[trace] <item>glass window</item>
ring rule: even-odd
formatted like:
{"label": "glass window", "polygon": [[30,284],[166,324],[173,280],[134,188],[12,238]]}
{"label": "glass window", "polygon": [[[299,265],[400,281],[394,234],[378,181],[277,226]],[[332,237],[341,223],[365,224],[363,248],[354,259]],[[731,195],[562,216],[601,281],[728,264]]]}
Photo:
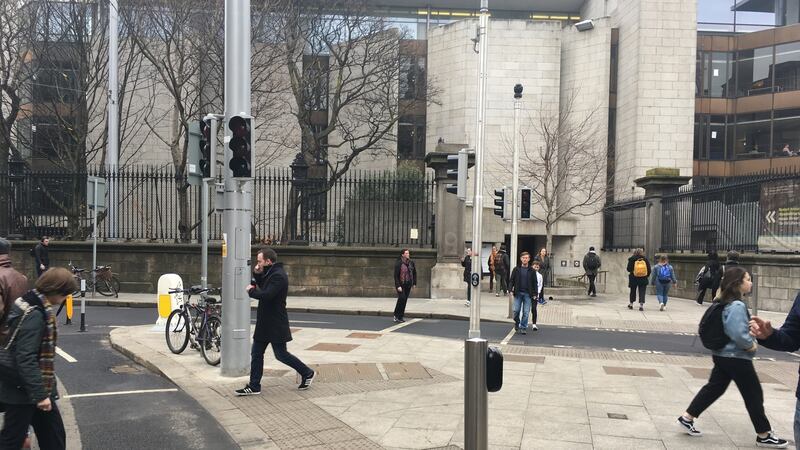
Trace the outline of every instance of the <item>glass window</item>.
{"label": "glass window", "polygon": [[397,157],[402,160],[417,159],[423,159],[425,156],[425,117],[402,117],[399,122],[398,129]]}
{"label": "glass window", "polygon": [[701,154],[703,135],[704,135],[703,130],[702,117],[704,116],[699,115],[695,115],[694,136],[694,150],[693,154],[694,159],[701,159]]}
{"label": "glass window", "polygon": [[328,82],[329,70],[329,60],[327,55],[304,55],[303,60],[303,72],[305,109],[309,111],[324,111],[328,109],[328,104],[329,86]]}
{"label": "glass window", "polygon": [[707,139],[708,145],[707,158],[711,160],[721,160],[725,159],[725,137],[726,131],[725,116],[720,116],[712,115],[709,122]]}
{"label": "glass window", "polygon": [[797,82],[800,80],[800,42],[776,45],[775,68],[774,66],[776,91],[787,91],[800,89],[800,83]]}
{"label": "glass window", "polygon": [[708,96],[707,76],[708,72],[708,54],[705,52],[697,51],[696,68],[696,96]]}
{"label": "glass window", "polygon": [[777,157],[790,156],[794,156],[800,154],[800,115],[795,117],[776,118],[773,123],[774,142],[773,149],[773,156]]}
{"label": "glass window", "polygon": [[743,116],[738,116],[736,126],[734,148],[734,159],[762,158],[769,155],[770,143],[770,120],[742,120],[750,117]]}
{"label": "glass window", "polygon": [[772,92],[771,70],[773,59],[773,47],[765,47],[752,50],[741,51],[737,53],[737,61],[735,62],[737,81],[737,96],[747,96],[763,94]]}
{"label": "glass window", "polygon": [[732,86],[731,79],[732,81],[730,54],[726,52],[711,52],[710,70],[708,74],[709,91],[707,95],[716,98],[723,98],[727,96],[728,86]]}
{"label": "glass window", "polygon": [[426,60],[425,56],[405,56],[400,56],[399,85],[399,95],[400,99],[404,99],[411,100],[415,99],[422,100],[426,98],[426,69],[425,71]]}

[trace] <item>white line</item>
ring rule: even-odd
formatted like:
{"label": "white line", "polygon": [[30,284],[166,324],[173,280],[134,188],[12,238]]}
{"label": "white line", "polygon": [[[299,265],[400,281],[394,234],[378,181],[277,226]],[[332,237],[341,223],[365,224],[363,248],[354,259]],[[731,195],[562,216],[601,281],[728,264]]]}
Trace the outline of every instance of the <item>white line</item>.
{"label": "white line", "polygon": [[573,348],[573,346],[563,345],[553,345],[553,347],[558,348]]}
{"label": "white line", "polygon": [[517,331],[512,328],[510,332],[506,335],[504,339],[502,340],[500,345],[503,346],[507,345],[510,340],[516,332]]}
{"label": "white line", "polygon": [[316,321],[296,320],[290,320],[290,323],[296,323],[301,324],[299,323],[314,324],[329,324],[334,322],[326,321]]}
{"label": "white line", "polygon": [[56,347],[56,353],[66,360],[68,362],[73,363],[78,361],[59,347]]}
{"label": "white line", "polygon": [[123,395],[140,394],[153,393],[172,392],[176,392],[179,390],[176,388],[167,388],[163,389],[137,390],[128,391],[106,392],[95,393],[77,394],[64,396],[63,398],[80,398],[91,397],[110,396]]}
{"label": "white line", "polygon": [[790,353],[792,352],[788,353],[793,356],[798,357],[800,358],[800,354],[794,353]]}
{"label": "white line", "polygon": [[404,327],[418,322],[424,320],[420,318],[415,318],[402,323],[399,323],[395,325],[379,331],[379,333],[389,333]]}

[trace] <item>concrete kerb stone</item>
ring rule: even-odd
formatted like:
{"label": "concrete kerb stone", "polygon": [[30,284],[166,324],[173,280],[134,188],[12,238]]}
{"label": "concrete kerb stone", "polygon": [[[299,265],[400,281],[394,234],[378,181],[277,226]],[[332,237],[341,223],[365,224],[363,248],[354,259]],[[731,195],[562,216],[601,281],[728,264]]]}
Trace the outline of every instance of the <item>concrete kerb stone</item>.
{"label": "concrete kerb stone", "polygon": [[[186,377],[180,366],[176,366],[177,370],[170,370],[171,361],[166,357],[138,343],[129,344],[136,340],[128,328],[118,328],[110,331],[109,338],[112,347],[130,359],[176,384],[191,396],[213,416],[217,417],[214,413],[220,411],[221,396],[196,395],[198,379],[194,377]],[[254,447],[263,448],[277,448],[271,440],[261,432],[259,427],[250,419],[243,415],[234,423],[218,421],[233,440],[242,448],[250,448]],[[223,400],[231,406],[225,409],[236,409],[229,401]],[[126,342],[127,346],[120,343]],[[210,398],[214,398],[213,403]]]}

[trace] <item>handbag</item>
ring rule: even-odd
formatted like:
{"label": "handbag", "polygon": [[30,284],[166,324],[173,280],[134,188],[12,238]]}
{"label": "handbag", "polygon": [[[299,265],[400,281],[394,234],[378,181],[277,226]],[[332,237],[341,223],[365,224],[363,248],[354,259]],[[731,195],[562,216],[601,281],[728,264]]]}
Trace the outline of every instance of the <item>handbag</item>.
{"label": "handbag", "polygon": [[16,326],[11,336],[5,345],[0,347],[0,381],[21,384],[22,381],[20,377],[16,362],[15,356],[10,349],[16,337],[23,322],[30,312],[36,308],[33,306],[29,306],[24,312]]}

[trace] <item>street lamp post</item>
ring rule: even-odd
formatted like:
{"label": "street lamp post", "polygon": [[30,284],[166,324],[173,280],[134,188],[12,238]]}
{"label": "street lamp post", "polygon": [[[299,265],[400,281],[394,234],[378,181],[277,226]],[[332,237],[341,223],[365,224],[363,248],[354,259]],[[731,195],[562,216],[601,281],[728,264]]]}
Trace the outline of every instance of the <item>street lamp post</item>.
{"label": "street lamp post", "polygon": [[[520,114],[522,106],[522,98],[523,86],[517,83],[514,87],[514,125],[512,165],[512,191],[511,226],[510,261],[512,268],[517,262],[518,236],[518,215],[519,167],[519,144],[520,122]],[[509,318],[513,317],[512,299],[510,295],[508,299]]]}

